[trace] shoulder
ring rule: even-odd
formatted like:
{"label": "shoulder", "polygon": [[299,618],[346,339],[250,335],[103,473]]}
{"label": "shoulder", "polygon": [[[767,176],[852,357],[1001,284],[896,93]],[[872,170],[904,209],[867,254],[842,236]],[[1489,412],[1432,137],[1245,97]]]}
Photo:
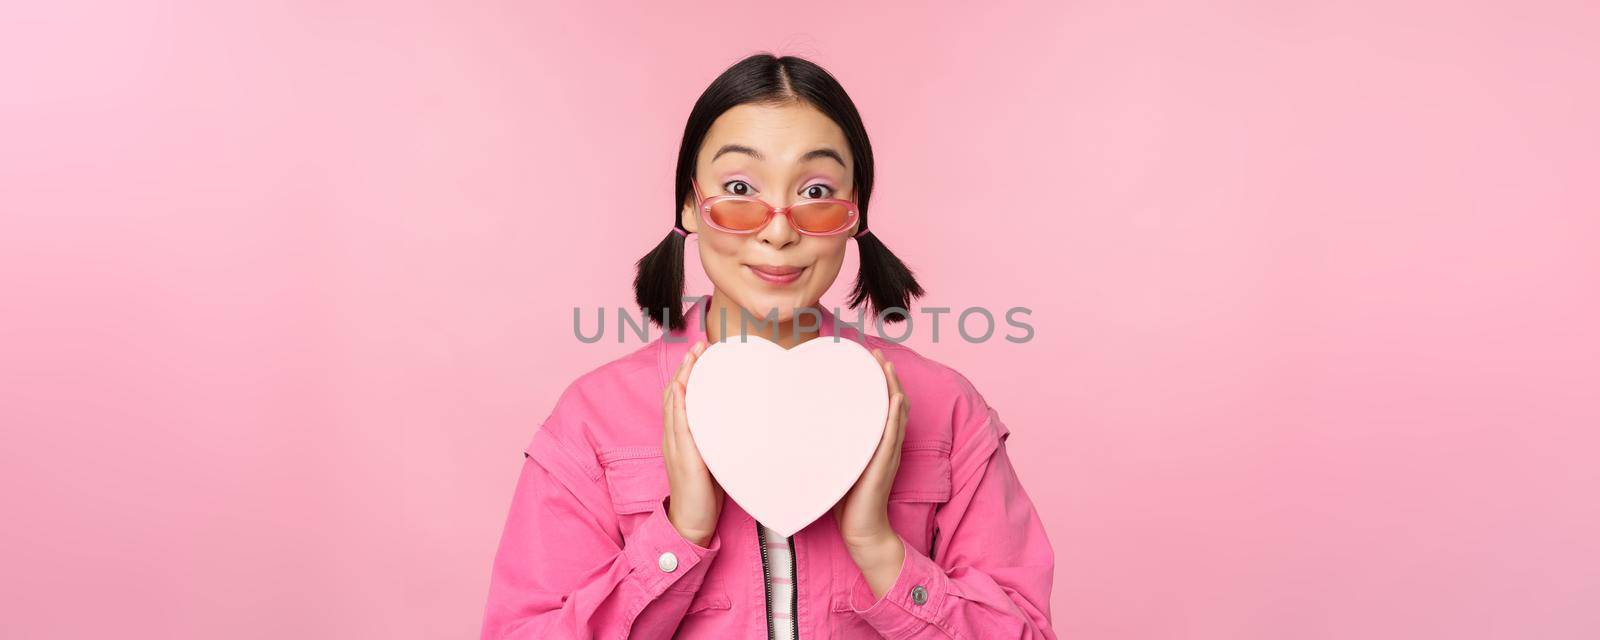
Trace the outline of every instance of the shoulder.
{"label": "shoulder", "polygon": [[910,419],[906,436],[907,441],[927,439],[947,446],[959,465],[966,457],[984,458],[1009,434],[997,412],[985,399],[971,380],[955,368],[918,352],[911,347],[866,334],[863,342],[868,349],[881,349],[886,359],[893,363],[896,375],[910,404]]}
{"label": "shoulder", "polygon": [[544,439],[563,448],[568,453],[581,459],[579,464],[589,471],[597,471],[596,452],[632,444],[649,444],[642,439],[660,433],[661,372],[662,342],[658,339],[622,356],[603,363],[578,375],[564,388],[551,411],[538,428],[528,446],[530,452]]}

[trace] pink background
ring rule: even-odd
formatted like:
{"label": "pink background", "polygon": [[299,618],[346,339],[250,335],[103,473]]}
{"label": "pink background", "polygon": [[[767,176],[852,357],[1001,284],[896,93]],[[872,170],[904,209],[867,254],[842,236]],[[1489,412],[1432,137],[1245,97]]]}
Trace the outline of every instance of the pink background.
{"label": "pink background", "polygon": [[872,226],[932,291],[924,305],[1033,308],[1034,342],[913,341],[971,378],[1012,427],[1011,452],[1057,548],[1056,629],[1071,638],[1592,638],[1600,635],[1600,300],[1599,75],[1600,11],[1594,3],[987,3],[933,11],[870,3],[533,6],[356,2],[132,3],[33,2],[0,9],[0,485],[1,636],[467,638],[477,633],[490,563],[526,441],[570,379],[638,345],[583,345],[571,336],[571,306],[627,305],[632,263],[668,230],[672,162],[692,100],[723,67],[758,49],[809,56],[837,74],[863,111],[880,163]]}

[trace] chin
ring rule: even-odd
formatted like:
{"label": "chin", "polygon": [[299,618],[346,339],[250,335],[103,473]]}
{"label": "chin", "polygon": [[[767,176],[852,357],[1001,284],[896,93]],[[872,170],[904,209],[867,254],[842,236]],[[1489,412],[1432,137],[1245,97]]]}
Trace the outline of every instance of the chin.
{"label": "chin", "polygon": [[756,318],[765,318],[776,310],[776,317],[779,322],[787,321],[794,317],[796,309],[807,305],[802,301],[790,296],[778,297],[767,295],[752,296],[750,306],[746,307]]}

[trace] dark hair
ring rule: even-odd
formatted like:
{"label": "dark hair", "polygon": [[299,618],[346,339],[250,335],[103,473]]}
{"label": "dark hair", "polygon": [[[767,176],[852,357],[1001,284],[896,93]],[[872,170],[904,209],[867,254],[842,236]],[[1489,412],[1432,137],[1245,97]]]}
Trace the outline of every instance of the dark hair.
{"label": "dark hair", "polygon": [[[803,102],[814,106],[840,126],[848,142],[853,161],[854,191],[860,215],[858,230],[868,229],[868,210],[874,175],[874,163],[870,142],[857,109],[838,81],[822,67],[799,57],[759,53],[740,60],[717,77],[699,97],[688,117],[676,165],[673,228],[660,243],[636,263],[637,272],[634,282],[636,302],[656,326],[661,326],[664,312],[668,328],[676,330],[686,325],[683,310],[685,234],[678,217],[691,192],[691,181],[700,147],[713,122],[727,110],[745,103],[776,104]],[[857,238],[861,266],[847,306],[858,309],[865,300],[878,313],[895,307],[909,311],[911,300],[925,293],[905,264],[870,232]],[[885,316],[883,321],[893,323],[906,319],[898,311]]]}

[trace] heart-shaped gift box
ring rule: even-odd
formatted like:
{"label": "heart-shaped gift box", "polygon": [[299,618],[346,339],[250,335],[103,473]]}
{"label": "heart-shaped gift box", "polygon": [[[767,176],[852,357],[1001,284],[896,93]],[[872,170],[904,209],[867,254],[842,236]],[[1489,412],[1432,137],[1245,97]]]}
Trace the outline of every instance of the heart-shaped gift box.
{"label": "heart-shaped gift box", "polygon": [[888,409],[888,383],[876,358],[859,343],[839,337],[818,337],[788,350],[766,339],[727,340],[710,345],[694,363],[686,389],[685,407],[691,433],[708,469],[731,498],[760,523],[788,537],[827,513],[861,476],[882,437]]}

